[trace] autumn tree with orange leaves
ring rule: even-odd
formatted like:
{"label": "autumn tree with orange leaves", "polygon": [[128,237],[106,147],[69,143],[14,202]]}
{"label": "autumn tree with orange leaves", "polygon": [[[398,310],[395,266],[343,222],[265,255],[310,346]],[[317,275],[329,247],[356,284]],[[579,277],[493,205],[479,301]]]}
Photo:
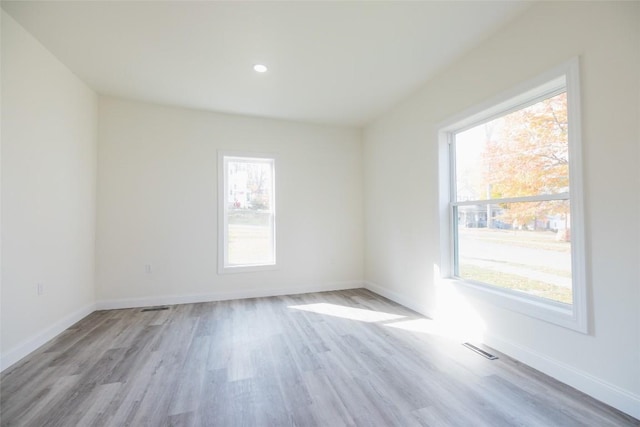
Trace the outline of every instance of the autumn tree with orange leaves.
{"label": "autumn tree with orange leaves", "polygon": [[[483,156],[485,182],[489,185],[491,198],[509,198],[569,192],[568,136],[567,103],[566,93],[562,93],[507,115],[488,124],[493,130],[488,136]],[[531,224],[550,215],[560,215],[566,220],[568,213],[568,202],[556,201],[511,203],[502,205],[501,220],[519,226]]]}

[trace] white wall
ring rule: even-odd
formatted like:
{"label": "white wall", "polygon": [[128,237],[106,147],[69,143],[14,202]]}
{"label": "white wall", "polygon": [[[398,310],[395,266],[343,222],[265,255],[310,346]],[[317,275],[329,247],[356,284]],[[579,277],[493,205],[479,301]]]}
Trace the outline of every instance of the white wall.
{"label": "white wall", "polygon": [[440,296],[434,277],[434,267],[439,266],[438,167],[437,123],[543,72],[574,56],[581,57],[583,142],[586,211],[587,259],[591,298],[592,334],[585,335],[477,301],[468,300],[479,321],[486,325],[485,342],[640,418],[640,322],[638,309],[640,274],[638,269],[640,200],[639,182],[640,52],[640,3],[634,2],[540,2],[424,86],[415,94],[364,129],[364,150],[366,234],[365,278],[371,288],[428,314],[436,314],[445,302]]}
{"label": "white wall", "polygon": [[[93,310],[94,294],[95,202],[97,119],[97,95],[76,77],[9,16],[2,11],[2,118],[1,191],[2,273],[1,332],[2,368],[11,364]],[[44,295],[37,296],[36,283],[43,283]]]}
{"label": "white wall", "polygon": [[[361,286],[363,274],[363,207],[361,134],[357,130],[236,116],[161,106],[101,96],[99,103],[99,137],[97,255],[98,306],[110,307],[192,301]],[[217,275],[217,150],[245,150],[277,154],[277,255],[279,268],[274,271]],[[145,264],[152,265],[152,274],[145,274]]]}

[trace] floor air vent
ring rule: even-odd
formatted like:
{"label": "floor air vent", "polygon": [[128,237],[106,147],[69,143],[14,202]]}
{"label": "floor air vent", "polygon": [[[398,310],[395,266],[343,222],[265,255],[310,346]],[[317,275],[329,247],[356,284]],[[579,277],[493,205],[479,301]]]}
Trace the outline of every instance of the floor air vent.
{"label": "floor air vent", "polygon": [[170,308],[167,306],[160,306],[158,307],[151,307],[140,310],[142,311],[140,312],[158,311],[167,310]]}
{"label": "floor air vent", "polygon": [[477,353],[490,360],[494,360],[499,358],[498,357],[489,353],[474,345],[469,343],[465,343],[462,345]]}

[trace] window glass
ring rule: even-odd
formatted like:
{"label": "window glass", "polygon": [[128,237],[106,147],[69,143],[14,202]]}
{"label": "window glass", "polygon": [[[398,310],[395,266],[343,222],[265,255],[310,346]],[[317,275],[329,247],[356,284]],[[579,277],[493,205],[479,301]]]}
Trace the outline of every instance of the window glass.
{"label": "window glass", "polygon": [[457,207],[457,275],[464,279],[484,283],[549,299],[568,304],[572,304],[571,252],[568,221],[569,201],[565,200],[551,201],[490,204],[480,206],[470,205]]}
{"label": "window glass", "polygon": [[566,91],[467,130],[455,134],[456,158],[456,187],[457,201],[505,198],[564,193],[569,191],[569,176],[567,100]]}
{"label": "window glass", "polygon": [[275,265],[275,231],[274,160],[267,158],[254,158],[235,156],[224,156],[224,241],[224,267],[241,267]]}
{"label": "window glass", "polygon": [[572,304],[571,243],[569,185],[569,153],[567,99],[565,91],[542,99],[491,120],[454,134],[453,150],[454,186],[453,202],[454,252],[454,274],[463,279],[540,297],[567,304]]}

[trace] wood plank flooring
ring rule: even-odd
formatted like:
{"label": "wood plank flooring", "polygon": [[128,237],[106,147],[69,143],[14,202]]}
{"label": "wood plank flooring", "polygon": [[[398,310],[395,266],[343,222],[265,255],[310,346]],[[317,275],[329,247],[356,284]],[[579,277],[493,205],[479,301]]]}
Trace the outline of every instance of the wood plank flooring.
{"label": "wood plank flooring", "polygon": [[412,311],[365,290],[344,291],[170,306],[169,310],[148,312],[132,309],[95,312],[1,375],[0,406],[1,426],[355,426],[640,426],[640,422],[501,354],[499,360],[489,361],[457,343],[437,336],[392,327],[393,323],[424,318]]}

